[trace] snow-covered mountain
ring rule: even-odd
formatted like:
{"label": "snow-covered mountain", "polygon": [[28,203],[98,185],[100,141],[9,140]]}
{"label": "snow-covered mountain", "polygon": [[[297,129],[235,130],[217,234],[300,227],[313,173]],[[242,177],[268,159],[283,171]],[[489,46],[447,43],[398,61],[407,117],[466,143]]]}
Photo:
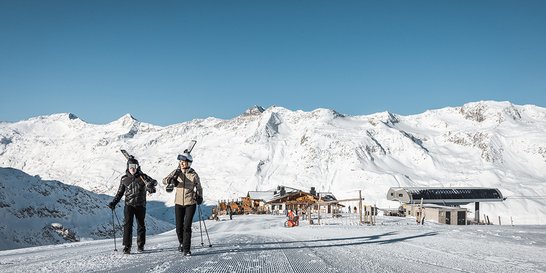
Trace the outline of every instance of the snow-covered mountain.
{"label": "snow-covered mountain", "polygon": [[[67,185],[58,181],[48,180],[43,180],[38,176],[31,176],[17,169],[0,167],[0,217],[3,221],[0,225],[0,250],[40,245],[79,241],[92,239],[109,238],[113,237],[112,212],[104,205],[113,198],[107,196],[94,193],[76,186]],[[148,232],[152,234],[166,231],[173,228],[172,224],[148,216],[146,224]],[[121,222],[123,218],[123,209],[117,208],[117,214]],[[120,228],[119,223],[115,222],[116,228]]]}
{"label": "snow-covered mountain", "polygon": [[[165,127],[140,122],[128,114],[113,122],[103,125],[89,124],[73,114],[59,114],[37,117],[13,123],[0,122],[0,166],[19,169],[29,174],[79,187],[98,194],[114,195],[127,162],[118,150],[126,149],[140,160],[143,171],[159,181],[177,166],[176,155],[183,150],[192,138],[198,141],[193,153],[194,159],[193,167],[198,171],[203,183],[206,203],[213,204],[220,199],[231,199],[246,195],[249,190],[269,190],[281,185],[307,190],[314,185],[318,191],[331,191],[339,198],[356,197],[361,189],[368,203],[374,203],[381,207],[394,207],[398,205],[385,199],[389,186],[459,186],[499,188],[508,199],[502,203],[481,203],[480,210],[494,219],[499,215],[505,219],[513,216],[514,224],[546,224],[546,109],[531,105],[514,105],[509,102],[481,101],[460,106],[427,111],[419,115],[403,116],[387,112],[363,116],[346,116],[329,109],[318,109],[311,112],[293,111],[280,107],[253,107],[237,117],[227,120],[214,118],[198,119]],[[162,187],[151,199],[169,207],[173,205],[173,193],[166,193]],[[173,214],[162,206],[150,208],[149,213],[159,219],[170,220]],[[5,189],[10,195],[12,189]]]}

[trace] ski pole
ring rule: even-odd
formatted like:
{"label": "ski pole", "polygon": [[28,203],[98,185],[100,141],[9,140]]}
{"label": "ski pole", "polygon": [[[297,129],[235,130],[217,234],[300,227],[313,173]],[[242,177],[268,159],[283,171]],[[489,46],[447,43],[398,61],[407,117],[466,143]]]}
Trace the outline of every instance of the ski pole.
{"label": "ski pole", "polygon": [[112,223],[113,227],[114,241],[114,247],[115,245],[114,251],[117,251],[116,238],[115,222],[114,221],[114,209],[112,209]]}
{"label": "ski pole", "polygon": [[[209,247],[212,247],[212,245],[210,241],[210,239],[206,225],[205,221],[203,219],[203,224],[205,229],[206,235],[209,243]],[[198,210],[199,208],[199,212],[201,215],[201,208],[199,205]]]}
{"label": "ski pole", "polygon": [[114,214],[118,223],[119,228],[122,233],[123,231],[123,226],[121,224],[116,212],[115,211],[114,209]]}
{"label": "ski pole", "polygon": [[201,211],[202,210],[198,209],[198,215],[199,219],[198,219],[200,227],[200,231],[201,245],[204,246],[203,237],[202,229],[201,220],[202,220],[201,217]]}

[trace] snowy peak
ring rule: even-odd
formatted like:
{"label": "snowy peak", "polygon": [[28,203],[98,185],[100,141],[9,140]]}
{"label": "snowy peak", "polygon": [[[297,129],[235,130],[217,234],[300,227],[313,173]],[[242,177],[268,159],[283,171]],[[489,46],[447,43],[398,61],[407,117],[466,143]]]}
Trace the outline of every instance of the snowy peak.
{"label": "snowy peak", "polygon": [[277,112],[267,111],[267,115],[263,115],[258,124],[254,134],[252,137],[248,138],[246,142],[251,143],[266,143],[269,138],[276,136],[279,132],[279,125],[283,122],[280,116]]}
{"label": "snowy peak", "polygon": [[336,111],[331,109],[320,108],[312,111],[311,114],[315,116],[318,120],[319,119],[329,120],[337,118],[342,118],[346,116],[342,114],[341,114]]}
{"label": "snowy peak", "polygon": [[107,125],[109,127],[113,130],[117,132],[122,132],[122,133],[118,135],[118,139],[124,139],[133,138],[140,130],[140,122],[130,114],[126,114],[117,120],[112,122]]}
{"label": "snowy peak", "polygon": [[118,125],[121,127],[127,128],[128,127],[132,127],[134,124],[140,122],[130,114],[128,113],[118,119],[110,123],[112,125]]}
{"label": "snowy peak", "polygon": [[506,120],[519,121],[522,117],[520,112],[516,106],[509,102],[480,101],[480,102],[469,103],[465,104],[459,109],[459,113],[466,119],[471,121],[480,122],[486,122],[484,121],[493,122],[499,124]]}
{"label": "snowy peak", "polygon": [[79,117],[72,113],[61,113],[57,114],[47,115],[37,117],[36,119],[41,120],[60,121],[69,121],[79,119]]}
{"label": "snowy peak", "polygon": [[80,124],[86,123],[82,120],[76,115],[72,113],[59,113],[57,114],[45,115],[34,117],[17,123],[24,123],[28,124],[35,123],[56,123],[71,124],[75,123]]}
{"label": "snowy peak", "polygon": [[[72,113],[60,113],[56,114],[39,116],[12,123],[0,123],[0,134],[8,138],[17,136],[27,133],[37,135],[50,134],[55,131],[56,135],[61,135],[67,132],[75,130],[80,130],[88,124]],[[2,128],[6,128],[8,130],[3,130]]]}
{"label": "snowy peak", "polygon": [[400,121],[397,115],[386,111],[384,112],[383,112],[372,115],[368,118],[368,122],[373,125],[375,126],[381,123],[389,127],[392,127],[399,123]]}
{"label": "snowy peak", "polygon": [[259,115],[263,113],[266,110],[263,107],[256,105],[246,110],[243,114],[245,116]]}

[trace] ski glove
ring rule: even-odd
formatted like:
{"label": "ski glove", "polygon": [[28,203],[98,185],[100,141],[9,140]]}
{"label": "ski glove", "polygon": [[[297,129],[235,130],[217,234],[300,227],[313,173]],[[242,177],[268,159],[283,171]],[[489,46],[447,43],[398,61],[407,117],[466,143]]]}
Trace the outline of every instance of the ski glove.
{"label": "ski glove", "polygon": [[155,186],[157,185],[157,181],[152,179],[151,181],[146,181],[146,190],[150,193],[155,193],[156,191]]}
{"label": "ski glove", "polygon": [[195,199],[196,199],[197,204],[200,205],[203,203],[203,197],[199,195],[196,195]]}
{"label": "ski glove", "polygon": [[168,185],[167,183],[166,190],[168,192],[172,192],[174,189],[174,184],[170,182],[169,183]]}
{"label": "ski glove", "polygon": [[178,184],[178,183],[177,179],[181,172],[180,168],[179,170],[178,168],[170,179],[166,187],[166,191],[168,192],[172,192],[174,189]]}
{"label": "ski glove", "polygon": [[112,210],[114,210],[116,206],[116,203],[112,202],[109,202],[107,206]]}

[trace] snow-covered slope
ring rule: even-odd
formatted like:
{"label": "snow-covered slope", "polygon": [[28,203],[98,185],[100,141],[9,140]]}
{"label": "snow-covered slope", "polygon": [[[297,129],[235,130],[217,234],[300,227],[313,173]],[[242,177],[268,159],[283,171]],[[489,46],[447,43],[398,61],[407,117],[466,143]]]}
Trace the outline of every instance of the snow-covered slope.
{"label": "snow-covered slope", "polygon": [[537,273],[546,271],[546,261],[544,251],[546,244],[546,231],[539,226],[452,226],[427,223],[423,226],[416,225],[414,221],[397,217],[378,217],[376,226],[347,225],[348,215],[336,218],[338,224],[309,226],[304,220],[297,228],[284,228],[282,224],[286,217],[271,215],[236,215],[233,220],[207,221],[208,230],[212,247],[208,248],[208,241],[205,235],[203,247],[200,243],[199,224],[193,223],[192,257],[182,257],[177,250],[178,244],[174,230],[163,234],[148,236],[145,253],[126,255],[114,251],[114,240],[104,240],[12,250],[0,251],[0,271],[4,273],[37,272],[161,272],[167,273],[218,272],[279,272],[320,273],[343,272],[390,272],[453,273],[468,272]]}
{"label": "snow-covered slope", "polygon": [[[0,220],[0,250],[40,245],[79,241],[91,239],[112,238],[113,231],[111,210],[104,205],[113,198],[105,195],[99,195],[76,186],[67,185],[58,181],[42,180],[37,176],[31,176],[19,170],[0,167]],[[172,229],[173,225],[148,216],[146,224],[148,233],[153,234]],[[120,207],[117,211],[118,218],[123,219],[123,211]],[[115,225],[119,228],[117,221]]]}
{"label": "snow-covered slope", "polygon": [[[206,203],[213,204],[219,199],[231,199],[246,195],[248,190],[270,190],[281,184],[306,190],[313,186],[320,191],[331,191],[339,198],[356,197],[361,188],[368,203],[374,203],[381,207],[396,207],[395,203],[386,200],[386,191],[393,186],[469,186],[498,187],[508,199],[502,203],[481,204],[481,211],[494,219],[513,217],[515,224],[546,224],[546,109],[531,105],[520,106],[505,102],[484,101],[430,111],[418,115],[402,116],[387,112],[364,116],[345,116],[332,110],[318,109],[311,112],[293,111],[280,107],[261,108],[255,107],[230,120],[211,118],[195,120],[165,127],[155,126],[141,122],[128,115],[106,125],[89,124],[72,114],[60,114],[38,117],[14,123],[0,123],[0,166],[16,168],[31,174],[81,187],[99,194],[114,195],[126,163],[118,149],[127,149],[138,158],[144,171],[159,181],[177,166],[176,155],[183,150],[191,139],[197,139],[193,166],[202,177]],[[161,189],[152,199],[172,206],[174,197]],[[170,214],[160,210],[149,212],[163,219]]]}

